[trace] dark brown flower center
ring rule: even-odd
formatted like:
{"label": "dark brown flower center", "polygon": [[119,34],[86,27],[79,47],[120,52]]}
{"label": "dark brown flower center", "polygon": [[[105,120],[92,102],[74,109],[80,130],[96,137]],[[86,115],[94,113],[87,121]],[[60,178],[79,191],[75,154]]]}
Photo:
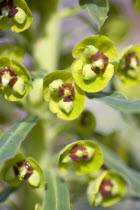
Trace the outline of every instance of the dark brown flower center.
{"label": "dark brown flower center", "polygon": [[101,194],[104,196],[110,196],[112,193],[113,183],[109,180],[105,180],[101,183],[100,190]]}
{"label": "dark brown flower center", "polygon": [[77,162],[86,160],[88,157],[88,153],[86,148],[82,146],[78,145],[75,145],[71,150],[69,155],[71,158],[72,159]]}
{"label": "dark brown flower center", "polygon": [[0,69],[0,85],[4,85],[9,84],[12,88],[14,84],[15,84],[17,80],[17,75],[15,71],[14,71],[12,67],[5,67],[2,69]]}
{"label": "dark brown flower center", "polygon": [[[96,62],[94,66],[94,63],[92,67],[91,66],[91,70],[92,70],[96,73],[98,73],[96,74],[100,73],[100,71],[104,72],[105,71],[109,61],[109,58],[105,55],[102,53],[100,53],[99,51],[94,55],[90,58],[90,59]],[[97,65],[97,61],[99,61],[100,60],[102,64],[101,65]]]}
{"label": "dark brown flower center", "polygon": [[137,67],[138,65],[138,54],[136,52],[132,52],[128,54],[125,58],[126,67],[134,67],[132,66]]}
{"label": "dark brown flower center", "polygon": [[6,15],[10,18],[14,16],[18,11],[16,8],[16,6],[14,4],[14,0],[3,0],[0,4],[0,16],[4,15],[3,14],[3,10],[7,10],[8,11],[8,15]]}
{"label": "dark brown flower center", "polygon": [[24,179],[26,180],[32,175],[33,171],[33,169],[30,163],[25,160],[24,160],[17,162],[15,166],[13,168],[15,175],[19,177],[20,180]]}
{"label": "dark brown flower center", "polygon": [[71,83],[63,83],[65,84],[61,84],[63,85],[59,87],[58,92],[58,96],[59,98],[63,96],[63,101],[66,102],[73,101],[75,94],[74,85],[73,87]]}

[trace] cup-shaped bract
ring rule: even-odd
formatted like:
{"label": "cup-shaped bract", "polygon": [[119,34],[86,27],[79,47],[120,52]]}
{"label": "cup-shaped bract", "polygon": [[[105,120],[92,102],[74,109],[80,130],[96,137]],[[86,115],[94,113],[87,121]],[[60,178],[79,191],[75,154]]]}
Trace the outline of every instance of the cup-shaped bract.
{"label": "cup-shaped bract", "polygon": [[0,176],[4,181],[13,186],[19,186],[24,179],[24,181],[26,180],[31,188],[39,188],[44,186],[46,182],[44,173],[36,161],[31,157],[25,158],[26,157],[22,154],[17,154],[15,157],[6,161],[5,162],[2,169],[0,173]]}
{"label": "cup-shaped bract", "polygon": [[115,172],[110,170],[105,170],[107,171],[104,171],[96,178],[92,181],[89,184],[87,192],[88,199],[91,205],[91,206],[95,207],[99,205],[101,205],[104,207],[110,206],[114,204],[120,200],[123,196],[126,190],[126,181],[120,175]]}
{"label": "cup-shaped bract", "polygon": [[128,47],[124,49],[121,53],[118,61],[116,73],[118,74],[122,82],[129,86],[133,86],[138,85],[140,84],[140,46],[128,46]]}
{"label": "cup-shaped bract", "polygon": [[92,112],[88,110],[84,110],[76,121],[76,129],[79,134],[88,134],[90,133],[95,129],[96,125],[96,119]]}
{"label": "cup-shaped bract", "polygon": [[84,109],[85,99],[85,92],[74,83],[73,82],[72,74],[69,72],[61,70],[58,70],[47,75],[44,79],[43,90],[44,88],[44,97],[46,101],[49,101],[49,107],[52,112],[57,114],[58,117],[65,120],[72,120],[78,117],[83,110]]}
{"label": "cup-shaped bract", "polygon": [[110,62],[114,62],[118,55],[117,49],[114,46],[113,42],[111,40],[104,36],[100,35],[93,35],[95,36],[91,36],[87,37],[79,42],[74,48],[72,52],[74,58],[76,58],[71,67],[73,76],[76,83],[79,87],[87,92],[97,92],[103,89],[107,85],[109,81],[112,77],[114,72],[114,68],[113,64],[108,63]]}
{"label": "cup-shaped bract", "polygon": [[103,163],[103,155],[102,151],[98,145],[94,142],[90,140],[81,140],[70,144],[64,148],[60,154],[58,162],[58,168],[62,171],[66,171],[70,165],[72,166],[74,171],[79,174],[89,173],[96,170],[100,168]]}
{"label": "cup-shaped bract", "polygon": [[0,3],[0,29],[4,30],[8,28],[9,24],[11,26],[11,30],[17,32],[21,32],[29,28],[32,22],[32,14],[30,10],[25,1],[26,0],[2,0]]}
{"label": "cup-shaped bract", "polygon": [[31,88],[31,79],[29,74],[26,68],[22,65],[16,61],[8,58],[6,57],[0,57],[0,94],[2,94],[3,93],[6,100],[13,101],[18,101],[20,100],[27,95]]}

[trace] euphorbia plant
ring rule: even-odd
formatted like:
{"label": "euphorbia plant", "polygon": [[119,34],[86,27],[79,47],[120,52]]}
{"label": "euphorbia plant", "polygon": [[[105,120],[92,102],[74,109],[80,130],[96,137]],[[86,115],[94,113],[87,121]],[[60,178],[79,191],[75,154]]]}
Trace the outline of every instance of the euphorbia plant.
{"label": "euphorbia plant", "polygon": [[[140,83],[140,49],[139,44],[128,46],[118,52],[116,44],[125,37],[128,24],[116,3],[112,3],[108,0],[79,0],[79,5],[66,8],[60,5],[61,0],[34,1],[16,0],[0,0],[0,43],[2,42],[0,49],[0,121],[1,125],[0,132],[0,179],[0,201],[14,209],[39,210],[65,210],[76,209],[76,201],[86,200],[91,207],[101,206],[101,208],[112,206],[121,200],[122,209],[125,209],[123,198],[128,199],[139,198],[140,192],[140,174],[127,166],[138,169],[137,158],[137,145],[129,148],[129,143],[135,144],[135,134],[139,120],[139,115],[134,115],[140,112],[140,101],[130,101],[122,94],[114,90],[119,90],[132,98],[138,99]],[[78,33],[78,41],[71,37],[73,50],[70,49],[68,40],[71,33],[63,33],[63,27],[60,34],[61,21],[68,16],[78,18],[95,31],[87,35],[83,33]],[[98,99],[119,110],[126,121],[131,123],[128,130],[124,123],[121,130],[117,130],[115,114],[110,120],[106,107],[96,104],[94,99]],[[80,6],[88,11],[94,21],[93,23],[82,13],[78,13]],[[140,10],[138,1],[134,0],[135,9]],[[104,127],[107,123],[110,128],[114,125],[114,129],[105,130]],[[123,30],[119,25],[121,18],[124,26]],[[77,28],[83,29],[83,24],[79,24]],[[105,22],[108,13],[109,19]],[[119,155],[123,160],[119,160]]]}

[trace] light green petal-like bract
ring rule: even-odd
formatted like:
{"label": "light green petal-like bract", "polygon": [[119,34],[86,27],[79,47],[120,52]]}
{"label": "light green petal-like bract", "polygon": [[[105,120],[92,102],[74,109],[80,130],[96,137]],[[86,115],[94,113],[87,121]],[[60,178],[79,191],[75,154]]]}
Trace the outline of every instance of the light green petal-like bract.
{"label": "light green petal-like bract", "polygon": [[72,71],[72,74],[77,85],[82,89],[87,92],[97,92],[105,88],[109,81],[112,77],[114,72],[114,66],[112,64],[108,64],[108,65],[104,73],[101,73],[97,74],[96,78],[92,80],[88,81],[84,80],[83,77],[82,73],[83,65],[84,61],[82,59],[78,59],[74,61],[71,67]]}
{"label": "light green petal-like bract", "polygon": [[117,57],[118,56],[118,52],[116,48],[114,47],[114,43],[108,38],[102,35],[91,35],[93,36],[89,36],[80,41],[73,49],[72,54],[74,58],[84,58],[84,53],[85,49],[88,45],[92,45],[97,48],[100,52],[104,54],[109,58],[109,62],[110,62],[114,61]]}
{"label": "light green petal-like bract", "polygon": [[[62,171],[66,171],[68,168],[70,164],[72,164],[75,172],[79,174],[89,173],[100,168],[103,163],[103,155],[102,151],[98,145],[94,142],[89,140],[81,140],[79,141],[78,141],[68,145],[61,151],[58,162],[58,168]],[[93,149],[94,152],[92,157],[89,159],[84,161],[78,162],[77,162],[73,160],[69,157],[70,152],[73,147],[75,146],[78,145],[82,146],[86,148],[86,146],[92,149]]]}

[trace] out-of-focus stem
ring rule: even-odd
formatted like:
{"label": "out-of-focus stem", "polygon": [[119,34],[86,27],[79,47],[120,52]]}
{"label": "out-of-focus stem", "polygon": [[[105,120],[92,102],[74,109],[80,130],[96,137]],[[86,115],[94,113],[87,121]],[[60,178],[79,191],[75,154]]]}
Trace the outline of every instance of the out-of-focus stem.
{"label": "out-of-focus stem", "polygon": [[51,72],[55,70],[56,70],[57,66],[59,49],[59,35],[60,19],[58,13],[58,9],[59,5],[58,4],[58,0],[47,0],[45,2],[48,9],[45,14],[45,23],[43,26],[44,28],[42,37],[37,40],[34,46],[34,56],[36,59],[39,68],[42,68],[47,70],[47,72]]}

